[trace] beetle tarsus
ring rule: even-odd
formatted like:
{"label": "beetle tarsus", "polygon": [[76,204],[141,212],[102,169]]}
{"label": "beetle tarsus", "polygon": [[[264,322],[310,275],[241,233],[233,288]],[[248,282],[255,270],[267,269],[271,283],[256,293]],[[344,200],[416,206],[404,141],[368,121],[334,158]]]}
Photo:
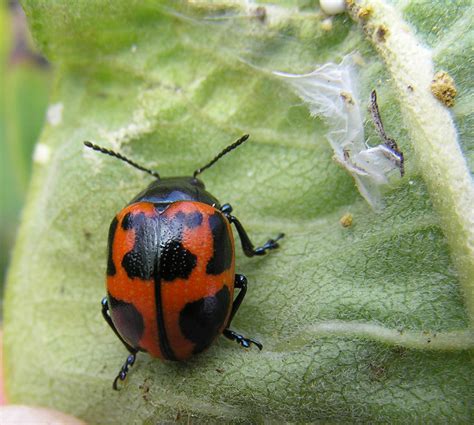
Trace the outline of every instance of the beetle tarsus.
{"label": "beetle tarsus", "polygon": [[223,333],[224,336],[229,339],[236,342],[245,348],[249,348],[252,343],[260,349],[258,350],[262,350],[263,346],[260,342],[251,338],[248,338],[241,335],[232,330],[228,329],[225,329]]}
{"label": "beetle tarsus", "polygon": [[283,238],[285,234],[281,233],[275,238],[274,239],[270,239],[262,246],[254,249],[255,255],[264,255],[268,250],[272,250],[276,249],[280,246],[279,245],[277,241]]}
{"label": "beetle tarsus", "polygon": [[[234,287],[240,289],[240,291],[233,303],[231,313],[228,322],[227,326],[229,326],[234,316],[238,310],[246,294],[247,290],[247,279],[244,275],[240,274],[235,274]],[[223,331],[223,335],[227,338],[238,343],[245,348],[249,348],[251,344],[256,345],[262,351],[263,346],[260,342],[253,339],[245,337],[228,328]]]}
{"label": "beetle tarsus", "polygon": [[119,373],[116,377],[113,382],[113,389],[117,391],[118,390],[118,386],[117,385],[119,380],[124,381],[125,380],[128,373],[130,367],[134,365],[136,358],[136,353],[132,354],[130,354],[122,367]]}

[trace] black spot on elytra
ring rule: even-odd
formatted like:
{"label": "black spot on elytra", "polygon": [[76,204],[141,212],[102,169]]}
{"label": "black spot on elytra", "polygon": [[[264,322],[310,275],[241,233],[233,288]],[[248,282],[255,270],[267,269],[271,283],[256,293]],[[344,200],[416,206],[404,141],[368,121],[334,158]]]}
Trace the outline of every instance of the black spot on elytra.
{"label": "black spot on elytra", "polygon": [[124,230],[130,230],[133,226],[133,216],[131,212],[129,212],[123,217],[122,221],[121,226]]}
{"label": "black spot on elytra", "polygon": [[230,293],[228,288],[225,286],[213,296],[201,298],[200,300],[186,304],[180,314],[179,322],[181,330],[184,336],[195,344],[193,353],[198,353],[206,349],[212,342],[223,325],[230,307]]}
{"label": "black spot on elytra", "polygon": [[187,227],[192,229],[193,228],[197,227],[202,224],[203,217],[201,213],[199,211],[195,211],[190,213],[185,213],[181,211],[180,211],[176,214],[175,219],[181,222]]}
{"label": "black spot on elytra", "polygon": [[132,250],[125,254],[122,260],[122,265],[126,271],[129,278],[138,278],[148,280],[152,278],[154,274],[156,266],[158,252],[157,251],[158,243],[159,221],[157,216],[148,216],[143,213],[137,213],[135,214],[127,213],[122,221],[122,228],[126,230],[134,229],[135,237],[134,246]]}
{"label": "black spot on elytra", "polygon": [[161,247],[160,270],[161,278],[166,281],[171,281],[177,278],[187,279],[197,263],[197,257],[188,250],[177,240],[169,240]]}
{"label": "black spot on elytra", "polygon": [[110,225],[108,237],[108,252],[107,271],[107,275],[112,276],[116,275],[116,269],[115,265],[113,261],[113,244],[117,226],[118,222],[117,218],[115,216]]}
{"label": "black spot on elytra", "polygon": [[113,322],[121,336],[133,347],[137,348],[139,347],[139,343],[144,331],[144,324],[143,317],[133,304],[116,299],[109,294],[108,298]]}
{"label": "black spot on elytra", "polygon": [[209,261],[206,268],[206,273],[213,275],[217,275],[223,272],[229,268],[232,262],[233,254],[229,231],[223,216],[218,213],[209,216],[209,224],[211,229],[213,240],[213,256]]}

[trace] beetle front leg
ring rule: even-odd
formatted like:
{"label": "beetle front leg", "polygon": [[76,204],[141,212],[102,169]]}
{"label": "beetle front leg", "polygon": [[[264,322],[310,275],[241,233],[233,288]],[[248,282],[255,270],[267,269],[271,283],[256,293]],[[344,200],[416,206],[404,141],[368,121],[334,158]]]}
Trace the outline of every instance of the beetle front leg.
{"label": "beetle front leg", "polygon": [[252,344],[256,345],[261,351],[263,347],[261,343],[251,338],[247,338],[228,328],[232,320],[240,306],[245,296],[247,289],[247,279],[244,275],[236,274],[235,277],[234,287],[240,289],[240,291],[233,303],[231,313],[228,321],[227,328],[223,331],[223,335],[227,338],[231,340],[235,341],[241,345],[242,347],[247,348]]}
{"label": "beetle front leg", "polygon": [[234,224],[236,228],[240,238],[243,250],[246,256],[251,257],[258,255],[258,256],[266,254],[267,251],[276,249],[280,246],[277,241],[284,237],[283,233],[278,234],[276,238],[270,239],[263,245],[255,248],[248,235],[246,231],[240,222],[235,216],[231,215],[232,210],[232,206],[229,204],[224,204],[221,208],[221,212],[225,215],[229,222]]}
{"label": "beetle front leg", "polygon": [[112,321],[110,316],[108,302],[107,297],[104,297],[101,302],[102,308],[102,314],[105,320],[126,348],[130,353],[113,382],[113,389],[118,390],[117,384],[119,380],[124,381],[126,377],[130,367],[134,364],[138,350],[130,345],[121,337]]}

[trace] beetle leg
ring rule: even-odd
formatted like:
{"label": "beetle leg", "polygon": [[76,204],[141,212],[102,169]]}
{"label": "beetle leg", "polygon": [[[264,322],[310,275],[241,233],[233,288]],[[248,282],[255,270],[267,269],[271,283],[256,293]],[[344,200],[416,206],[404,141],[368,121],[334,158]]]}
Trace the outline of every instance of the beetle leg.
{"label": "beetle leg", "polygon": [[[240,291],[233,303],[231,313],[228,322],[228,327],[240,306],[245,296],[247,289],[247,279],[244,275],[236,274],[235,277],[234,287],[240,289]],[[245,348],[249,348],[252,343],[262,350],[263,346],[260,342],[255,340],[251,338],[247,338],[228,328],[223,331],[224,336],[229,339],[235,341]]]}
{"label": "beetle leg", "polygon": [[129,369],[135,362],[136,357],[136,353],[137,352],[133,353],[128,356],[119,373],[116,377],[113,382],[113,388],[114,390],[118,390],[118,388],[117,384],[119,380],[123,382],[126,378]]}
{"label": "beetle leg", "polygon": [[258,350],[262,350],[263,346],[260,342],[255,340],[251,338],[247,338],[239,334],[234,331],[229,329],[225,329],[223,333],[224,336],[229,339],[235,341],[245,348],[249,348],[251,343],[255,345],[260,349]]}
{"label": "beetle leg", "polygon": [[131,354],[135,354],[139,351],[138,350],[130,345],[121,337],[112,321],[111,317],[110,316],[107,297],[104,297],[101,302],[102,308],[102,314],[105,320],[109,325],[116,335]]}
{"label": "beetle leg", "polygon": [[231,204],[225,204],[221,207],[221,211],[229,221],[229,222],[234,224],[236,228],[240,238],[243,250],[246,256],[251,257],[258,255],[258,256],[266,254],[266,251],[275,249],[279,247],[278,240],[284,237],[283,233],[278,234],[276,238],[270,239],[263,245],[255,248],[248,235],[246,231],[240,222],[235,216],[231,215],[232,209]]}
{"label": "beetle leg", "polygon": [[247,284],[248,282],[246,276],[240,274],[236,274],[234,282],[234,288],[240,289],[239,293],[235,299],[233,303],[231,313],[228,321],[227,326],[229,326],[233,319],[243,300],[246,294],[247,290]]}
{"label": "beetle leg", "polygon": [[122,367],[119,373],[116,377],[113,382],[113,389],[118,390],[117,384],[118,380],[125,380],[129,367],[133,366],[135,361],[138,350],[130,345],[121,337],[112,321],[110,316],[108,302],[107,297],[104,297],[101,302],[102,308],[102,314],[105,320],[126,348],[130,353]]}

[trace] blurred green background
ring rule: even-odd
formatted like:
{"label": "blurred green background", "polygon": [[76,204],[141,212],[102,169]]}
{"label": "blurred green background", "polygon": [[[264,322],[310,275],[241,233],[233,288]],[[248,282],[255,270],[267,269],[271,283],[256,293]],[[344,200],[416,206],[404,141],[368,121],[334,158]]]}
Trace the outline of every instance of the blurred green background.
{"label": "blurred green background", "polygon": [[[35,143],[40,134],[47,108],[49,90],[51,85],[52,73],[49,65],[35,49],[29,34],[24,14],[17,1],[0,0],[0,294],[2,301],[8,263],[16,232],[21,216],[21,209],[25,198],[32,167],[32,160]],[[0,317],[3,310],[0,302]]]}

